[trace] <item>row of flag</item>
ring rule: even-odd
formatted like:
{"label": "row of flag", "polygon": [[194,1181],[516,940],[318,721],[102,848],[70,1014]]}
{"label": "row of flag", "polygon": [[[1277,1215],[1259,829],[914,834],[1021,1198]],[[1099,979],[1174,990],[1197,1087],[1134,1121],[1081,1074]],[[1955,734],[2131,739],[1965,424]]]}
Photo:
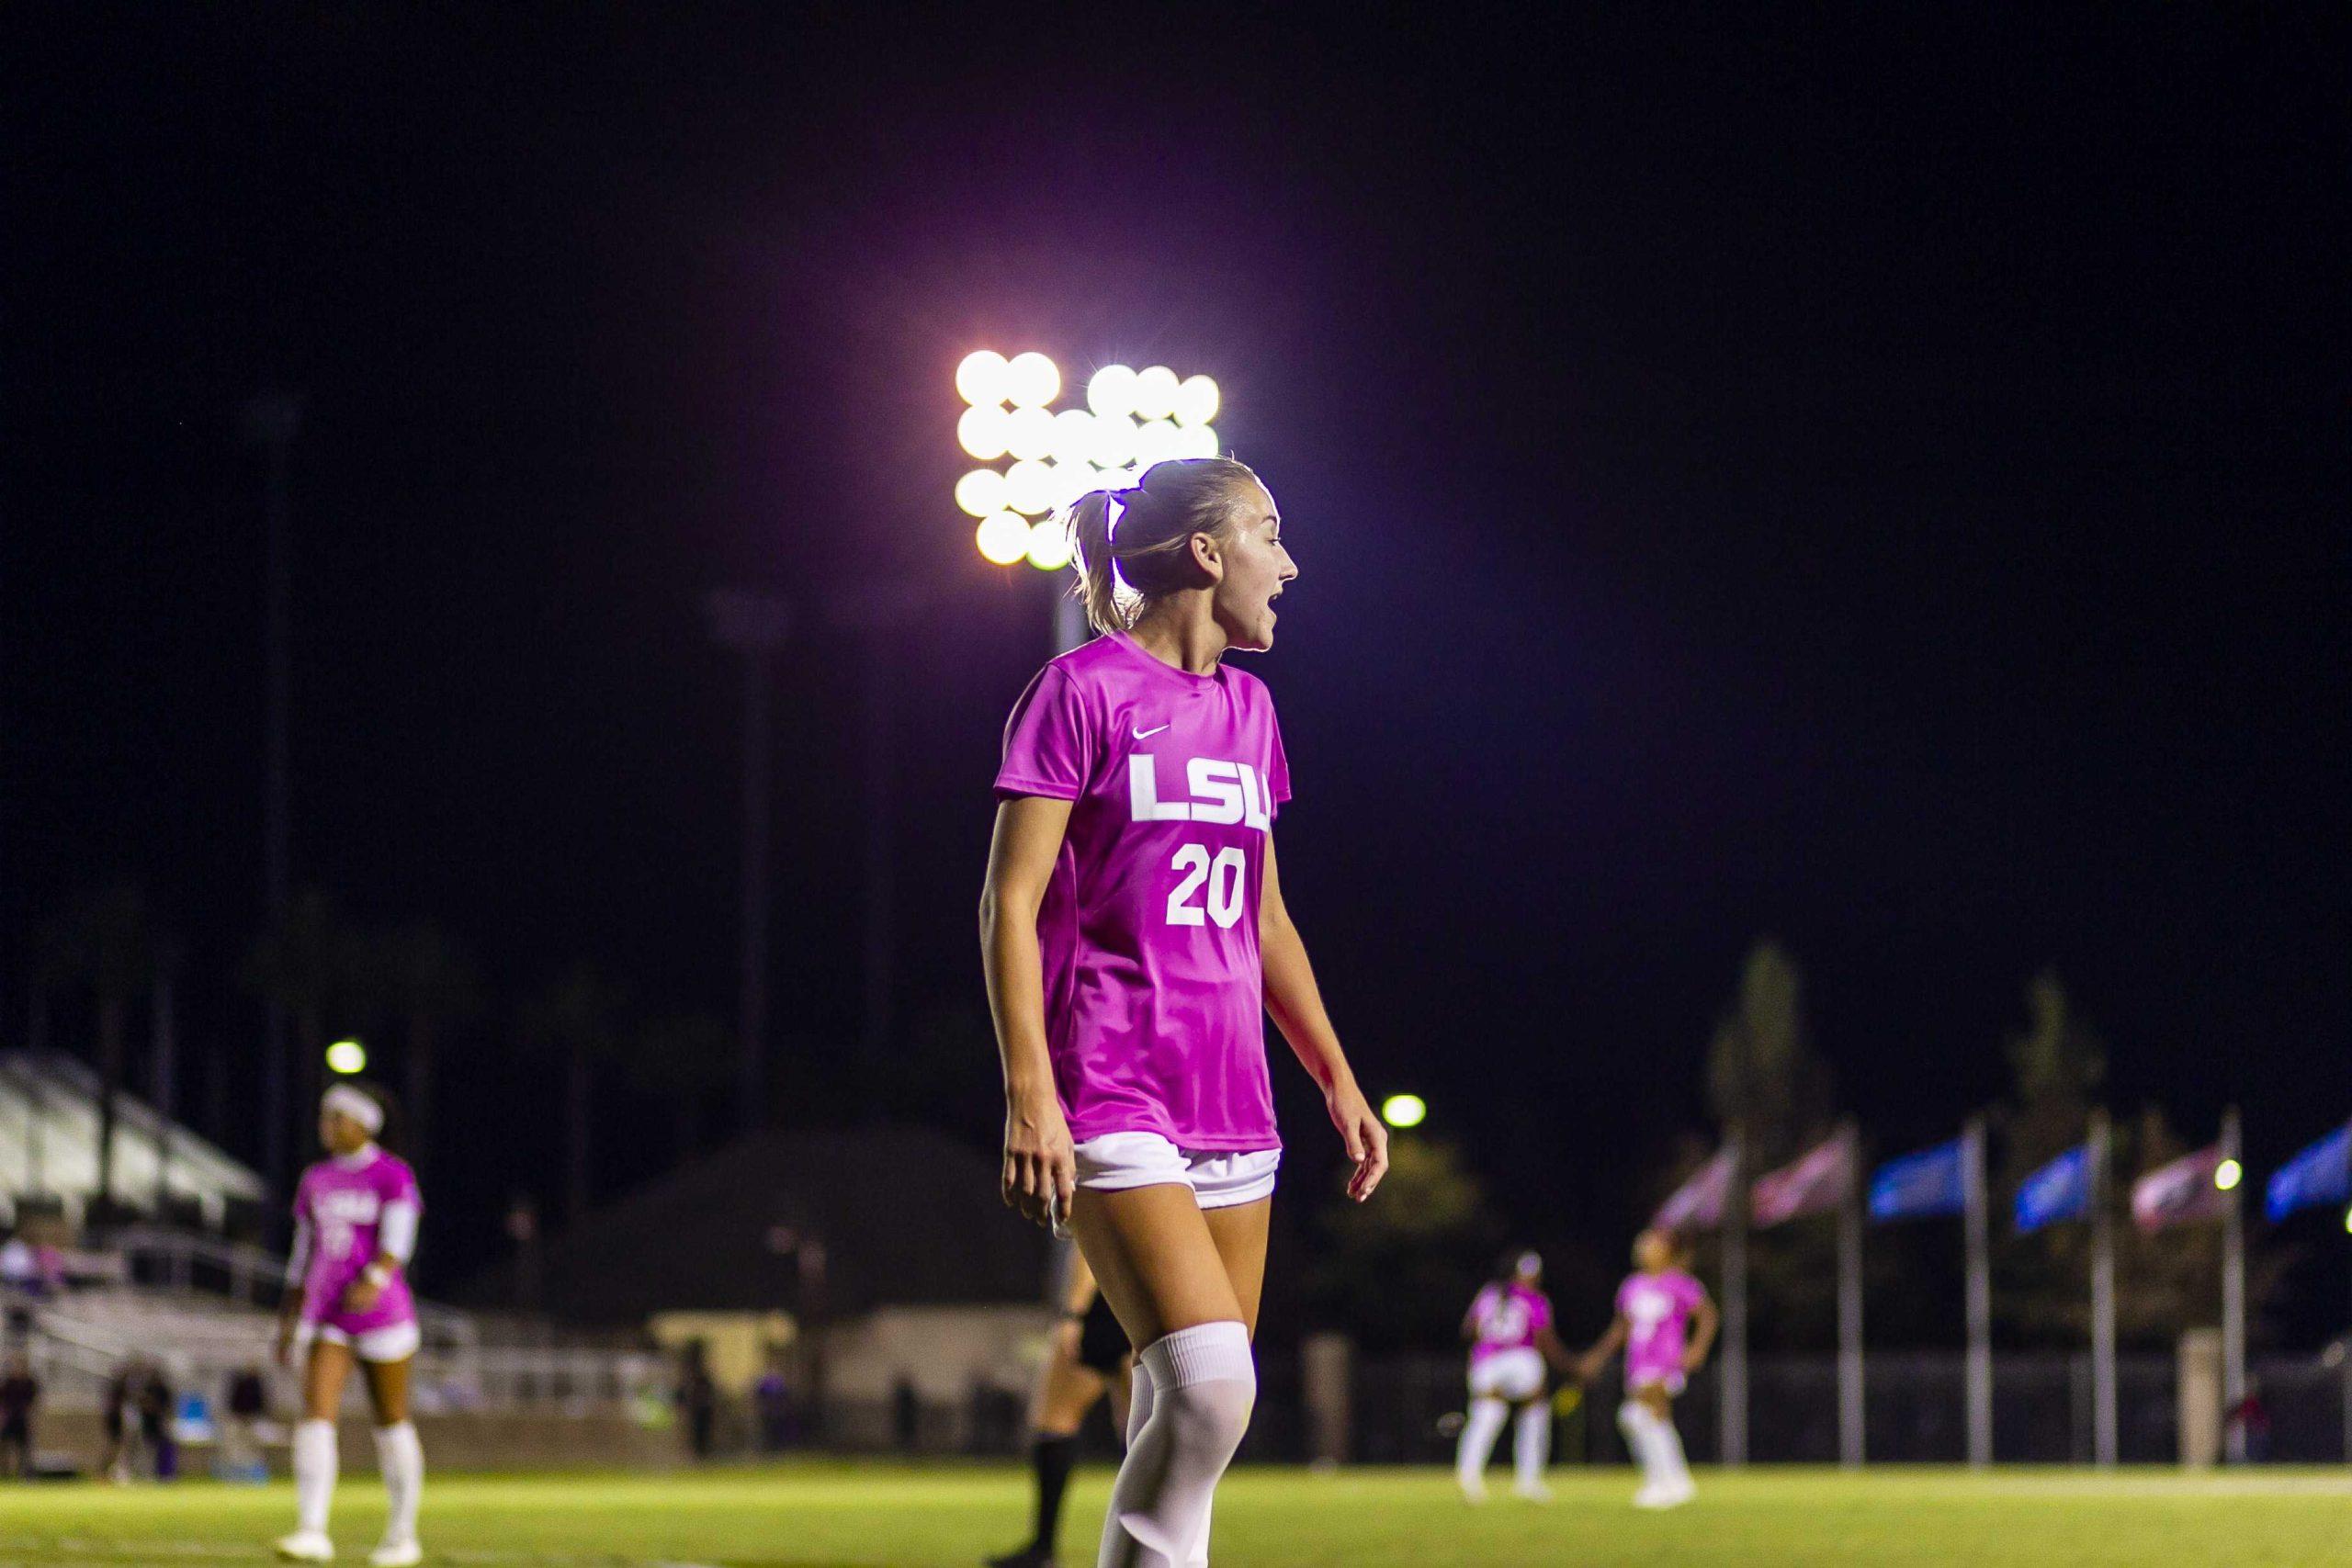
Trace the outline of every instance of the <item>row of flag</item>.
{"label": "row of flag", "polygon": [[[2235,1160],[2218,1144],[2178,1157],[2143,1175],[2132,1185],[2131,1206],[2135,1224],[2149,1235],[2173,1224],[2219,1217],[2243,1177]],[[1871,1174],[1867,1210],[1875,1221],[1962,1213],[1967,1202],[1969,1149],[1964,1136],[1887,1161]],[[1831,1211],[1844,1199],[1857,1168],[1853,1141],[1840,1134],[1754,1181],[1750,1193],[1750,1218],[1758,1227],[1770,1227],[1807,1214]],[[2271,1176],[2266,1190],[2266,1214],[2274,1223],[2302,1208],[2352,1203],[2352,1122],[2302,1150]],[[2088,1216],[2095,1199],[2096,1171],[2091,1144],[2073,1146],[2024,1179],[2014,1201],[2014,1224],[2019,1234]],[[1721,1224],[1733,1178],[1733,1151],[1726,1146],[1694,1172],[1658,1209],[1653,1224],[1674,1229],[1711,1228]]]}

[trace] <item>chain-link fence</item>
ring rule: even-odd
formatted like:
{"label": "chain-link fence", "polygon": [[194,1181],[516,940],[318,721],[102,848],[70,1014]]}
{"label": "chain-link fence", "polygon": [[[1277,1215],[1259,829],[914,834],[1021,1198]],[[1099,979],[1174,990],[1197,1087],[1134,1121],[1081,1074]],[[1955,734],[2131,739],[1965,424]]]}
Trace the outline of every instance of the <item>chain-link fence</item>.
{"label": "chain-link fence", "polygon": [[[1460,1359],[1422,1356],[1360,1362],[1352,1378],[1350,1455],[1360,1463],[1437,1462],[1451,1458],[1453,1420],[1464,1404],[1464,1365]],[[1864,1375],[1865,1452],[1871,1462],[1942,1463],[1965,1460],[1964,1358],[1956,1353],[1874,1353]],[[2088,1355],[1996,1355],[1994,1367],[1994,1455],[1999,1462],[2085,1464],[2093,1454],[2092,1379]],[[2352,1366],[2314,1358],[2256,1358],[2248,1367],[2256,1407],[2245,1427],[2249,1457],[2281,1462],[2352,1462]],[[1753,1357],[1750,1363],[1749,1458],[1758,1462],[1835,1463],[1838,1456],[1838,1386],[1833,1356]],[[2169,1356],[2147,1355],[2119,1358],[2117,1401],[2119,1458],[2125,1463],[2170,1463],[2178,1458],[2176,1362]],[[1626,1455],[1613,1419],[1622,1392],[1612,1374],[1591,1386],[1561,1418],[1554,1448],[1560,1462],[1621,1462]],[[1693,1459],[1709,1461],[1720,1454],[1718,1367],[1711,1363],[1676,1403],[1676,1419]]]}

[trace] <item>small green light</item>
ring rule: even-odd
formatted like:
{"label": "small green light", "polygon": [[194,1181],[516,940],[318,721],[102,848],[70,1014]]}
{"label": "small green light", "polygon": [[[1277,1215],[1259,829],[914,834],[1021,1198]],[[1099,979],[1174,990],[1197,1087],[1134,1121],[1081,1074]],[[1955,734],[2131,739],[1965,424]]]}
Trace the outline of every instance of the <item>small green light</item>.
{"label": "small green light", "polygon": [[1382,1118],[1390,1126],[1400,1129],[1408,1129],[1420,1124],[1427,1116],[1427,1105],[1420,1097],[1411,1094],[1395,1094],[1385,1100],[1381,1108]]}
{"label": "small green light", "polygon": [[335,1041],[326,1048],[325,1060],[330,1069],[338,1075],[354,1076],[365,1071],[368,1060],[366,1050],[360,1042],[355,1039]]}
{"label": "small green light", "polygon": [[2347,1207],[2344,1218],[2345,1228],[2347,1234],[2352,1234],[2352,1207]]}
{"label": "small green light", "polygon": [[2232,1191],[2239,1185],[2243,1176],[2243,1168],[2239,1161],[2233,1159],[2223,1159],[2215,1168],[2213,1179],[2217,1190],[2225,1192]]}

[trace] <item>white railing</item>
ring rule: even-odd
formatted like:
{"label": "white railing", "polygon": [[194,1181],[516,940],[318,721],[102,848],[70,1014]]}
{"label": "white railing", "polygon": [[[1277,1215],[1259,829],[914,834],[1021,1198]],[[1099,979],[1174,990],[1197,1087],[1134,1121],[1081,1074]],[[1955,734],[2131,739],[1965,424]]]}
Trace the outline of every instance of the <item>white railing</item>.
{"label": "white railing", "polygon": [[[251,1244],[147,1226],[134,1226],[120,1232],[114,1242],[132,1281],[187,1293],[216,1293],[267,1310],[276,1310],[286,1274],[286,1260]],[[421,1299],[416,1303],[420,1325],[429,1344],[472,1346],[481,1339],[479,1326],[469,1313]]]}

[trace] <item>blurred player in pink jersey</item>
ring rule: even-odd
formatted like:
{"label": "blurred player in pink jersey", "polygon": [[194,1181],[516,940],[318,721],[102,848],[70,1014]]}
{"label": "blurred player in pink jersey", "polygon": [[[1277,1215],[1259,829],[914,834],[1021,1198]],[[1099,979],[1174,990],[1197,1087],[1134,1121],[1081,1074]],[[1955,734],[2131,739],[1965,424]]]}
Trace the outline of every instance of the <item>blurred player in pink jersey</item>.
{"label": "blurred player in pink jersey", "polygon": [[1457,1448],[1457,1480],[1467,1500],[1485,1500],[1484,1472],[1509,1413],[1517,1408],[1514,1450],[1515,1493],[1532,1502],[1551,1500],[1543,1478],[1550,1452],[1551,1417],[1546,1384],[1547,1364],[1567,1366],[1571,1359],[1555,1334],[1552,1305],[1540,1289],[1543,1264],[1534,1251],[1507,1253],[1493,1278],[1476,1296],[1464,1318],[1463,1337],[1472,1344],[1468,1375],[1469,1406]]}
{"label": "blurred player in pink jersey", "polygon": [[322,1096],[318,1134],[330,1156],[306,1169],[294,1200],[295,1238],[279,1325],[278,1360],[302,1373],[306,1416],[293,1431],[293,1461],[298,1497],[299,1530],[277,1542],[281,1558],[324,1563],[334,1556],[326,1524],[339,1466],[336,1421],[345,1385],[355,1359],[360,1364],[376,1415],[376,1449],[390,1506],[386,1534],[368,1560],[377,1568],[406,1568],[423,1561],[414,1529],[424,1476],[423,1450],[409,1416],[410,1372],[420,1340],[415,1308],[403,1271],[415,1245],[422,1204],[413,1171],[376,1144],[386,1115],[380,1100],[354,1084],[338,1083]]}
{"label": "blurred player in pink jersey", "polygon": [[1671,1419],[1671,1402],[1684,1388],[1687,1376],[1702,1365],[1717,1329],[1720,1316],[1702,1284],[1686,1271],[1687,1251],[1674,1233],[1652,1228],[1638,1235],[1633,1250],[1636,1269],[1620,1287],[1612,1325],[1580,1362],[1579,1375],[1588,1382],[1613,1352],[1623,1348],[1626,1397],[1619,1411],[1619,1425],[1644,1473],[1644,1483],[1634,1497],[1636,1507],[1669,1508],[1690,1501],[1695,1492],[1679,1438]]}
{"label": "blurred player in pink jersey", "polygon": [[1008,1097],[1001,1192],[1031,1220],[1070,1228],[1136,1354],[1126,1458],[1114,1483],[1097,1562],[1103,1568],[1183,1568],[1207,1562],[1212,1493],[1245,1433],[1257,1389],[1251,1345],[1263,1278],[1270,1201],[1280,1156],[1262,1030],[1268,1013],[1317,1086],[1351,1160],[1351,1196],[1368,1199],[1387,1167],[1385,1133],[1353,1078],[1280,890],[1271,825],[1291,785],[1269,692],[1224,656],[1272,645],[1275,599],[1295,574],[1272,498],[1250,469],[1226,458],[1186,458],[1155,464],[1135,490],[1086,495],[1069,514],[1089,619],[1101,636],[1048,663],[1022,696],[1007,726],[981,921],[983,956]]}

